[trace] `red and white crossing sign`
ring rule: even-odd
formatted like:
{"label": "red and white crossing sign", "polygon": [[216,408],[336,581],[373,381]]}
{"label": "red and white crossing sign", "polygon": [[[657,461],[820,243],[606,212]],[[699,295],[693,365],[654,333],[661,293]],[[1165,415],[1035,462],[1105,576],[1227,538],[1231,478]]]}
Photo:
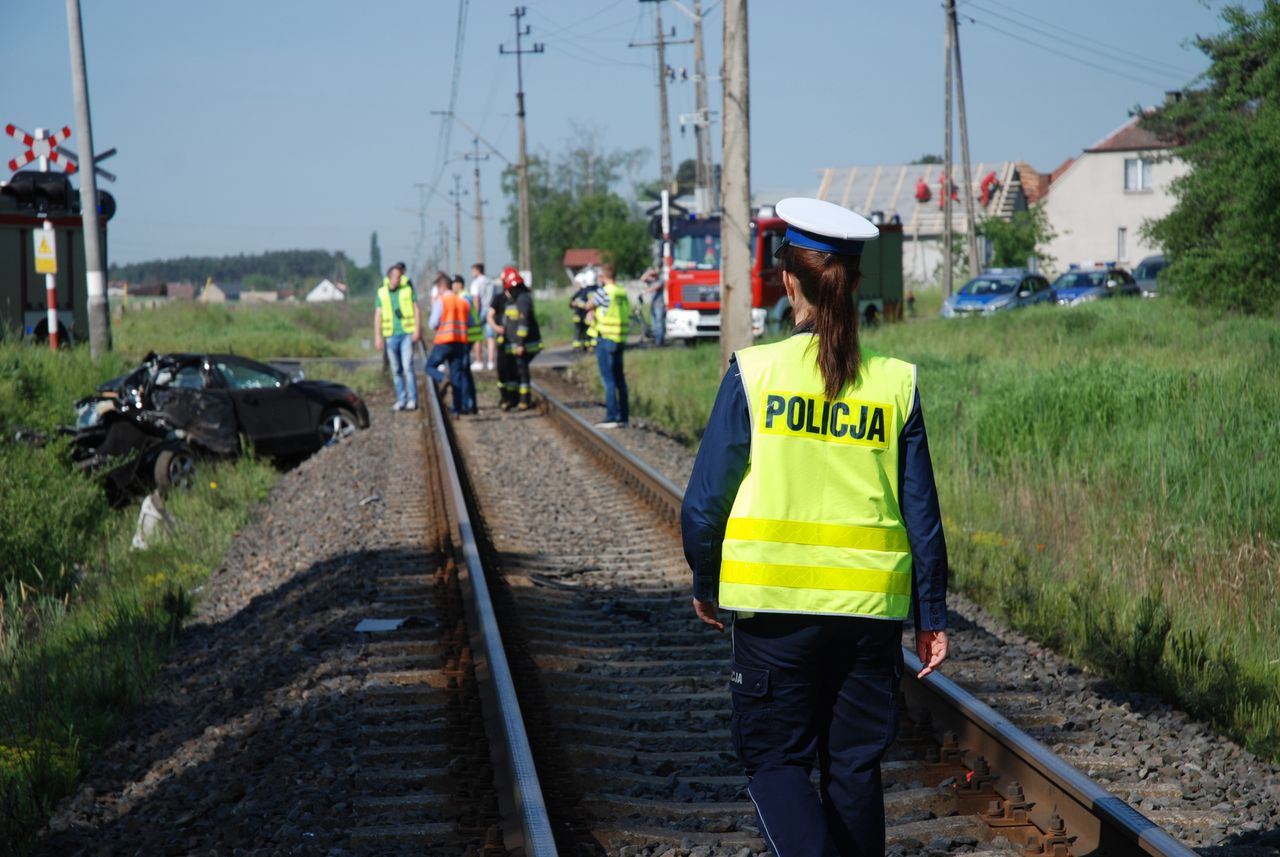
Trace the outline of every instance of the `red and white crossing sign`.
{"label": "red and white crossing sign", "polygon": [[42,158],[47,158],[49,162],[63,168],[66,173],[71,174],[76,171],[77,165],[74,159],[59,152],[58,145],[73,134],[68,125],[40,140],[10,123],[5,126],[5,133],[29,148],[16,159],[9,160],[8,164],[10,171],[17,171],[33,161]]}

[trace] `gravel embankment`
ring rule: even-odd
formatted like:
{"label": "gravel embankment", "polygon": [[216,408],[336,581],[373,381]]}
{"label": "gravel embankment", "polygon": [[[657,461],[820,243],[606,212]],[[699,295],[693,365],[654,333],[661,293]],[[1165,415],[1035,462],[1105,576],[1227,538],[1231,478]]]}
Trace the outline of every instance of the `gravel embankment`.
{"label": "gravel embankment", "polygon": [[224,561],[198,593],[197,613],[154,683],[156,693],[132,712],[120,738],[93,761],[80,789],[54,814],[39,853],[52,855],[313,854],[401,853],[401,846],[362,843],[360,830],[391,823],[378,808],[387,803],[376,783],[368,782],[369,753],[379,749],[377,707],[393,694],[377,686],[379,641],[365,640],[353,630],[360,618],[388,614],[380,604],[389,586],[427,574],[419,635],[432,635],[430,573],[436,565],[425,535],[433,510],[418,482],[399,476],[420,466],[421,413],[391,415],[382,400],[374,399],[372,428],[321,452],[282,476],[262,505],[258,520],[237,535]]}
{"label": "gravel embankment", "polygon": [[[950,597],[953,654],[944,672],[1187,844],[1205,854],[1280,855],[1280,765],[1259,759],[1213,729],[1149,695],[1128,692],[1016,632],[970,600],[954,592]],[[610,434],[681,487],[688,483],[695,451],[645,421],[633,418],[631,427]],[[571,404],[588,419],[602,419],[603,406],[591,392],[559,375],[544,373],[539,378],[560,400]]]}

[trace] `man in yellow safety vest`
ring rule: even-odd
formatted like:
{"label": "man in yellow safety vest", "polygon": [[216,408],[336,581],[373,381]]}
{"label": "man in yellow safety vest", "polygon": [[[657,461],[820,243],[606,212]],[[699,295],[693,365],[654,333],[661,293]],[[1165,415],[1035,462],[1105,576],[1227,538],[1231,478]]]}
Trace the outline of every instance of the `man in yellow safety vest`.
{"label": "man in yellow safety vest", "polygon": [[396,400],[393,411],[417,410],[417,385],[413,362],[414,350],[421,337],[420,312],[412,284],[405,275],[405,263],[397,262],[388,269],[383,284],[377,293],[374,324],[374,342],[377,349],[384,350],[392,371]]}
{"label": "man in yellow safety vest", "polygon": [[596,356],[605,394],[606,412],[605,420],[595,424],[601,428],[627,427],[629,418],[629,400],[623,361],[630,321],[630,304],[626,289],[616,282],[616,267],[612,262],[602,265],[602,283],[592,294],[588,302],[588,320],[593,323],[597,333]]}

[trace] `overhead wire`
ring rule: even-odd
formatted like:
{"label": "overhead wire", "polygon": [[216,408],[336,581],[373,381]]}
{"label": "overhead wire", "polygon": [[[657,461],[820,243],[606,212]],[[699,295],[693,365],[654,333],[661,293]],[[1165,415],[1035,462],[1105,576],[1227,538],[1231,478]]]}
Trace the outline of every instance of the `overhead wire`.
{"label": "overhead wire", "polygon": [[[995,17],[1021,28],[1058,41],[1068,46],[1091,51],[1099,51],[1103,49],[1121,50],[1083,36],[1076,38],[1051,32],[1029,24],[1024,23],[994,10],[985,8],[975,2],[970,2],[966,8],[979,10],[982,14]],[[1105,54],[1108,61],[1113,64],[1132,67],[1144,73],[1151,73],[1163,76],[1176,76],[1183,79],[1188,79],[1195,76],[1182,69],[1164,68],[1121,55]]]}
{"label": "overhead wire", "polygon": [[[1173,74],[1189,77],[1194,76],[1185,69],[1166,61],[1136,53],[1131,46],[1122,46],[1100,40],[1091,35],[1069,29],[1053,22],[1024,11],[1001,0],[980,0],[1001,8],[1008,12],[1041,24],[1057,32],[1044,34],[1067,41],[1062,34],[1082,40],[1091,47],[1100,47],[1121,52],[1132,61],[1142,61],[1138,63],[1162,74]],[[966,6],[977,6],[976,0],[964,0]],[[981,10],[993,15],[999,14],[989,9]],[[1021,26],[1031,29],[1029,25],[1018,23]],[[1017,24],[1013,19],[1005,18]],[[1163,68],[1151,68],[1156,65]]]}
{"label": "overhead wire", "polygon": [[977,19],[966,13],[962,17],[967,18],[970,22],[1055,55],[1093,70],[1157,88],[1165,88],[1167,84],[1140,77],[1127,71],[1104,65],[1095,58],[1084,59],[1051,46],[1001,28],[987,21]]}
{"label": "overhead wire", "polygon": [[[428,188],[426,198],[438,197],[447,203],[452,202],[439,193],[438,189],[449,160],[449,154],[452,141],[452,132],[461,76],[467,14],[470,0],[459,0],[458,9],[458,17],[455,32],[455,45],[449,106],[446,115],[441,117],[442,126],[438,138],[438,160],[435,174]],[[426,235],[421,235],[415,250],[415,264],[420,261],[422,245]]]}

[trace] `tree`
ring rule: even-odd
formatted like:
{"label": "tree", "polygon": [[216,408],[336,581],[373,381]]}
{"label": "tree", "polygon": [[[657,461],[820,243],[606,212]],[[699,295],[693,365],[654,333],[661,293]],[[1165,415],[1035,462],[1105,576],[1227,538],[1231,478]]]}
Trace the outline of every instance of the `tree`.
{"label": "tree", "polygon": [[1145,233],[1163,248],[1170,265],[1160,274],[1163,289],[1195,303],[1248,312],[1273,313],[1280,309],[1280,192],[1280,28],[1280,2],[1268,0],[1256,14],[1235,5],[1222,12],[1228,29],[1217,36],[1198,38],[1197,45],[1212,63],[1202,77],[1203,85],[1143,116],[1142,125],[1160,138],[1178,142],[1177,156],[1190,165],[1190,172],[1171,183],[1176,206],[1163,218],[1145,225]]}
{"label": "tree", "polygon": [[942,156],[934,154],[925,154],[910,163],[912,164],[925,165],[942,164],[943,160]]}
{"label": "tree", "polygon": [[677,187],[676,192],[678,195],[694,192],[696,185],[696,179],[697,167],[696,162],[692,159],[685,159],[679,165],[676,171],[675,180]]}
{"label": "tree", "polygon": [[1033,205],[1026,211],[1016,212],[1009,222],[997,217],[989,217],[979,224],[978,232],[989,240],[992,246],[992,257],[989,263],[994,267],[1024,267],[1030,257],[1043,257],[1046,246],[1056,236],[1049,224],[1043,205]]}
{"label": "tree", "polygon": [[375,229],[371,236],[370,249],[370,266],[375,273],[379,273],[383,272],[381,252],[378,239],[378,235]]}
{"label": "tree", "polygon": [[[620,275],[638,274],[649,262],[651,247],[644,220],[614,188],[633,175],[644,154],[643,150],[603,151],[597,146],[593,134],[578,130],[574,138],[577,143],[553,160],[536,154],[528,159],[528,179],[531,219],[533,277],[535,284],[551,284],[562,278],[562,261],[565,250],[574,247],[597,248],[618,265]],[[518,214],[517,173],[513,166],[503,172],[503,189],[508,201],[507,224],[509,246],[514,256],[518,247]]]}

